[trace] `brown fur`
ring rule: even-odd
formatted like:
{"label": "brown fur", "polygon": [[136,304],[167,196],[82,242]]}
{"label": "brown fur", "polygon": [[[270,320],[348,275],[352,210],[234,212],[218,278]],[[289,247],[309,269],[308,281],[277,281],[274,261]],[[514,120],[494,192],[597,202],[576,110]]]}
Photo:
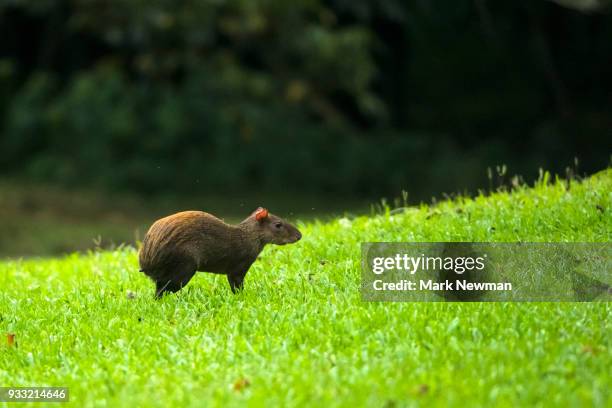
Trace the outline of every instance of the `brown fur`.
{"label": "brown fur", "polygon": [[156,296],[160,297],[166,292],[176,292],[186,285],[197,271],[207,272],[227,275],[231,290],[235,292],[242,287],[244,276],[266,244],[271,243],[279,245],[296,242],[301,238],[301,234],[295,227],[264,209],[259,208],[238,225],[230,225],[210,214],[200,211],[184,211],[157,220],[151,227],[145,236],[139,255],[140,269],[156,283]]}

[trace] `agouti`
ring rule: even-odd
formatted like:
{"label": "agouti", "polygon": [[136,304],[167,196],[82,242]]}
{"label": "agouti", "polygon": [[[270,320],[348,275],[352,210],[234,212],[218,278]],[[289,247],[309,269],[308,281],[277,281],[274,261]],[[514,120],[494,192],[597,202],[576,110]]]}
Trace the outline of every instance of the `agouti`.
{"label": "agouti", "polygon": [[156,297],[160,297],[167,292],[177,292],[188,283],[197,271],[226,274],[233,293],[242,288],[245,275],[267,243],[282,245],[296,242],[301,239],[301,233],[297,228],[260,207],[238,225],[230,225],[210,214],[200,211],[184,211],[157,220],[150,228],[144,238],[139,254],[140,269],[156,283]]}

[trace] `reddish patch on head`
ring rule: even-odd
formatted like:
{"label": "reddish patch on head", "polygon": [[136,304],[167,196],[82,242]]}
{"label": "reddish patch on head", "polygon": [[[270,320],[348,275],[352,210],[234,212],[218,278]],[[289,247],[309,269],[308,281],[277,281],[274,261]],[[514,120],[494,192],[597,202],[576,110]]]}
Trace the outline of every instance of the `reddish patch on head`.
{"label": "reddish patch on head", "polygon": [[255,218],[257,221],[261,221],[266,218],[268,217],[268,210],[264,208],[261,207],[257,209],[255,213]]}
{"label": "reddish patch on head", "polygon": [[11,333],[8,333],[7,336],[7,342],[8,346],[14,346],[15,342],[15,334]]}

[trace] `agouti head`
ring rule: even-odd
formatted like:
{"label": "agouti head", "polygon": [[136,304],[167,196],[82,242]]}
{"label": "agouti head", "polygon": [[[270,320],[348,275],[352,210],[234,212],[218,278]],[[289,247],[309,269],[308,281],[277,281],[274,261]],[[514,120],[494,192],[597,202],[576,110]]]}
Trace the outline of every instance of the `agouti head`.
{"label": "agouti head", "polygon": [[283,245],[298,242],[302,236],[298,229],[283,219],[270,213],[264,208],[260,207],[241,223],[261,239],[262,244],[266,244],[270,243],[278,245]]}

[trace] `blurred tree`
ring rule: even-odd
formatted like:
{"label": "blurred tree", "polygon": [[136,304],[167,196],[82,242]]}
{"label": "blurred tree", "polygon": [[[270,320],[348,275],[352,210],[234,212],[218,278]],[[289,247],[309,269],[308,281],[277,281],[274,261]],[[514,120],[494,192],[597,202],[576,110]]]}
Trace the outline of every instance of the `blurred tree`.
{"label": "blurred tree", "polygon": [[595,11],[600,10],[608,6],[612,3],[610,0],[550,0],[555,2],[564,6],[574,8],[583,11]]}
{"label": "blurred tree", "polygon": [[[580,14],[549,1],[494,2],[483,0],[378,1],[318,0],[147,1],[141,0],[14,0],[0,2],[0,170],[33,179],[149,191],[169,190],[286,189],[377,195],[405,190],[436,190],[478,185],[483,168],[506,161],[518,173],[543,165],[555,171],[578,155],[594,168],[608,163],[610,88],[612,62],[610,14]],[[527,143],[512,143],[518,135]]]}
{"label": "blurred tree", "polygon": [[[140,80],[175,83],[206,69],[215,72],[217,87],[227,94],[245,96],[261,100],[272,99],[304,104],[312,113],[330,121],[344,121],[347,114],[337,99],[355,101],[356,114],[378,117],[384,113],[383,106],[370,87],[375,72],[375,65],[370,54],[372,32],[366,27],[355,25],[337,26],[334,12],[320,1],[302,0],[289,2],[277,1],[186,1],[182,2],[133,0],[129,1],[73,0],[66,24],[69,30],[80,35],[92,35],[113,50],[114,63],[118,64]],[[229,115],[242,116],[234,111]]]}

